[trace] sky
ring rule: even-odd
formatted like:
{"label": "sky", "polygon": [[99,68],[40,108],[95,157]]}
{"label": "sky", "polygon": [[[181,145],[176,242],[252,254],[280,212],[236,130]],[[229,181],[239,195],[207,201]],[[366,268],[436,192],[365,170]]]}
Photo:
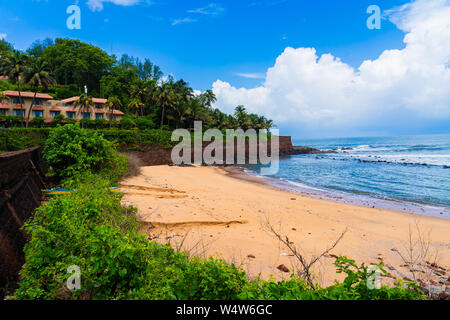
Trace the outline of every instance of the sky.
{"label": "sky", "polygon": [[[230,114],[236,105],[242,104],[251,112],[262,114],[274,120],[282,134],[308,138],[439,133],[450,133],[450,0],[348,0],[344,1],[326,0],[226,0],[222,1],[124,0],[0,0],[0,37],[14,44],[16,48],[25,50],[37,39],[61,37],[75,38],[99,46],[109,53],[120,55],[124,53],[141,58],[149,58],[166,73],[185,80],[196,90],[213,89],[218,98],[215,106]],[[76,3],[81,8],[81,30],[68,30],[66,8]],[[366,9],[371,5],[378,5],[382,12],[381,29],[368,29],[366,21],[371,15]]]}

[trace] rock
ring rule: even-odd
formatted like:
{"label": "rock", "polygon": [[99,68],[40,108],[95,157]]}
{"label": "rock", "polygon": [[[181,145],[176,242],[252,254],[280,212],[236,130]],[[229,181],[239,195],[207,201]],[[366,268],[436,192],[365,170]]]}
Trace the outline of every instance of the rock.
{"label": "rock", "polygon": [[387,265],[387,268],[392,271],[396,270],[395,267],[391,266],[392,265]]}
{"label": "rock", "polygon": [[442,288],[435,286],[429,286],[429,290],[430,294],[434,295],[438,295],[443,292],[442,289]]}
{"label": "rock", "polygon": [[406,281],[410,282],[413,281],[413,280],[408,277],[403,277],[403,280]]}
{"label": "rock", "polygon": [[291,271],[283,264],[280,265],[276,268],[282,272],[288,273]]}
{"label": "rock", "polygon": [[292,198],[289,200],[296,200],[296,198]]}
{"label": "rock", "polygon": [[439,294],[439,299],[442,300],[450,300],[450,294],[447,293],[443,291]]}
{"label": "rock", "polygon": [[297,229],[296,228],[292,228],[292,231],[296,231]]}
{"label": "rock", "polygon": [[250,254],[246,257],[254,259],[257,258],[252,254]]}

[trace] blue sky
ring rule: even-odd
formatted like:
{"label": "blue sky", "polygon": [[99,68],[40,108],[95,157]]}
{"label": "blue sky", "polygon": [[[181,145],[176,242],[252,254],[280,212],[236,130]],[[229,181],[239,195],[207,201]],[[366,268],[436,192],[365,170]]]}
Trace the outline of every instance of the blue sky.
{"label": "blue sky", "polygon": [[[351,65],[358,66],[364,59],[377,57],[385,48],[401,48],[403,34],[388,21],[384,21],[382,30],[367,30],[366,25],[366,9],[371,3],[387,9],[405,2],[396,0],[377,1],[373,0],[348,0],[344,1],[324,0],[307,1],[291,0],[259,0],[241,1],[231,0],[219,2],[203,1],[177,1],[165,0],[141,1],[135,5],[126,6],[104,3],[102,10],[91,11],[86,0],[79,1],[82,15],[82,30],[67,30],[66,25],[66,7],[77,2],[68,0],[0,0],[0,32],[7,35],[6,39],[18,48],[25,49],[36,39],[63,37],[77,38],[101,47],[108,52],[117,54],[126,53],[143,58],[148,57],[163,68],[164,73],[172,73],[178,78],[186,78],[195,89],[206,90],[217,79],[228,81],[238,86],[252,87],[261,83],[262,79],[246,78],[242,75],[260,77],[287,46],[300,47],[315,47],[319,53],[331,52]],[[175,20],[186,21],[174,25]]]}
{"label": "blue sky", "polygon": [[[216,106],[231,114],[238,103],[245,105],[248,111],[264,115],[275,120],[282,133],[302,137],[321,137],[443,133],[450,133],[450,21],[450,0],[245,0],[202,1],[138,0],[0,0],[0,35],[20,49],[26,49],[36,39],[63,37],[75,38],[99,46],[109,53],[119,55],[123,53],[142,58],[149,58],[162,68],[163,72],[185,80],[196,90],[213,89],[218,98]],[[66,28],[67,6],[77,3],[81,9],[81,30],[70,30]],[[378,5],[384,14],[380,30],[369,30],[365,24],[369,16],[366,11],[370,5]]]}

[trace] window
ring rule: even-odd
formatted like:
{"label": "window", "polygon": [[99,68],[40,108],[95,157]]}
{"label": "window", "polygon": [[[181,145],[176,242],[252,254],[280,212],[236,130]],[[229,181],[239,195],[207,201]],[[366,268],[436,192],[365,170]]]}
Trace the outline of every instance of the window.
{"label": "window", "polygon": [[7,109],[0,109],[0,115],[6,115],[7,111],[9,110]]}
{"label": "window", "polygon": [[100,109],[104,108],[103,107],[103,105],[99,103],[95,103],[95,108]]}
{"label": "window", "polygon": [[43,117],[43,111],[33,111],[33,115],[34,119],[36,117]]}
{"label": "window", "polygon": [[110,118],[111,120],[115,120],[116,118],[116,116],[112,114],[111,113]]}
{"label": "window", "polygon": [[51,111],[50,113],[50,117],[53,118],[59,115],[60,113],[60,111]]}
{"label": "window", "polygon": [[33,101],[33,105],[43,105],[42,100],[40,99],[34,99]]}
{"label": "window", "polygon": [[17,109],[15,109],[14,112],[14,116],[20,116],[24,117],[25,115],[25,110]]}
{"label": "window", "polygon": [[21,102],[22,100],[22,104],[24,104],[24,102],[23,98],[21,99],[18,98],[20,97],[17,97],[13,99],[13,103],[16,104],[21,104],[20,100]]}
{"label": "window", "polygon": [[82,116],[83,119],[90,119],[90,113],[84,112]]}
{"label": "window", "polygon": [[72,119],[76,118],[75,117],[75,112],[66,112],[67,118]]}
{"label": "window", "polygon": [[104,115],[102,114],[97,113],[96,115],[96,119],[103,119],[104,117]]}

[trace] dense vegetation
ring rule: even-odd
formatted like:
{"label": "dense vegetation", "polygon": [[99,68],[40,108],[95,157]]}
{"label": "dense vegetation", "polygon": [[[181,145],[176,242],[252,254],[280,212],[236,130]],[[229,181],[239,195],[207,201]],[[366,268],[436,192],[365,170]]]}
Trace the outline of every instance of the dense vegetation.
{"label": "dense vegetation", "polygon": [[[166,130],[153,129],[147,130],[131,130],[89,129],[84,130],[93,135],[98,134],[107,140],[112,142],[121,150],[144,150],[150,148],[170,148],[174,145],[171,141],[171,132]],[[14,127],[6,130],[0,130],[0,151],[6,152],[22,150],[27,148],[39,146],[44,146],[52,128],[28,128]]]}
{"label": "dense vegetation", "polygon": [[[325,288],[316,287],[312,288],[303,280],[294,275],[287,281],[248,280],[246,273],[241,268],[219,259],[201,259],[173,249],[169,246],[150,241],[143,235],[139,233],[134,208],[121,205],[121,195],[108,190],[126,171],[127,164],[116,155],[113,144],[103,138],[76,125],[67,125],[52,130],[45,147],[45,158],[53,168],[52,174],[59,179],[63,186],[72,188],[76,191],[68,195],[56,197],[36,210],[35,214],[24,226],[31,239],[25,247],[26,262],[21,271],[19,286],[14,295],[18,299],[259,299],[423,299],[416,287],[399,282],[395,288],[368,289],[366,281],[370,274],[366,265],[359,266],[345,257],[338,258],[335,263],[338,271],[348,275],[344,281]],[[67,270],[72,266],[77,266],[81,274],[81,289],[72,291],[67,288],[66,283],[73,274]]]}
{"label": "dense vegetation", "polygon": [[[80,96],[78,108],[93,107],[92,97],[108,98],[107,107],[112,110],[120,110],[133,116],[122,120],[127,127],[164,128],[193,128],[193,121],[201,120],[206,128],[241,128],[270,129],[274,124],[263,116],[247,113],[244,106],[237,106],[233,115],[228,115],[213,107],[216,98],[211,89],[197,95],[184,79],[175,80],[171,75],[164,77],[160,68],[148,59],[142,60],[125,55],[119,58],[113,55],[109,55],[101,49],[78,40],[57,38],[55,41],[48,39],[36,42],[25,52],[16,51],[10,44],[0,40],[0,73],[9,77],[9,82],[0,80],[0,90],[12,90],[50,93],[57,99],[63,99],[75,96]],[[85,95],[85,85],[89,91],[89,95]],[[7,98],[0,96],[0,101]],[[29,119],[29,114],[25,117]]]}

